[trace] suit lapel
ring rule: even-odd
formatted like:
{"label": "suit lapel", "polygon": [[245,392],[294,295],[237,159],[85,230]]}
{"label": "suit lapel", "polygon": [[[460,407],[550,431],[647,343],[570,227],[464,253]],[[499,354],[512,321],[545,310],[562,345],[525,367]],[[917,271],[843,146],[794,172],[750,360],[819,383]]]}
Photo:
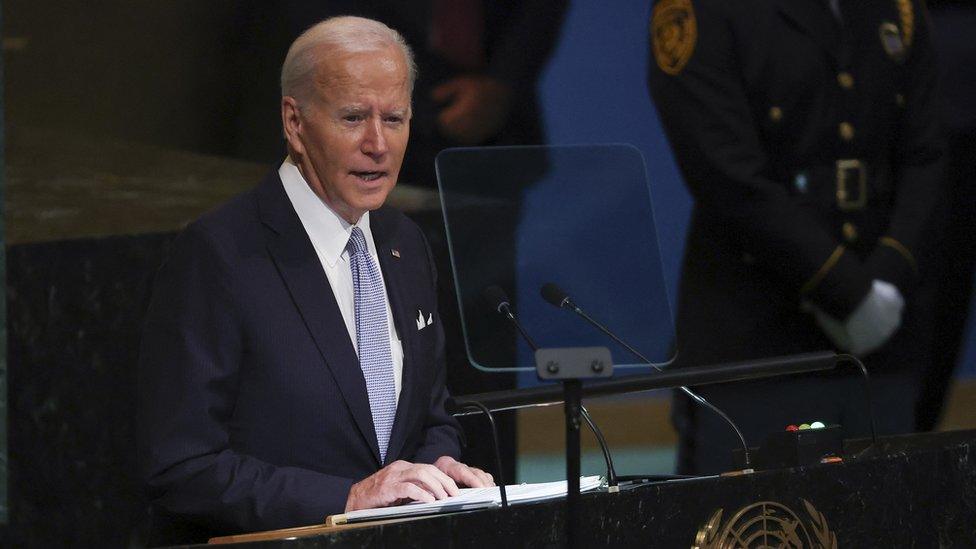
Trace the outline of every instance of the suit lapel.
{"label": "suit lapel", "polygon": [[270,229],[267,248],[322,357],[334,378],[360,432],[371,449],[375,458],[379,462],[379,452],[364,378],[353,346],[329,282],[311,242],[290,202],[278,176],[275,172],[260,187],[258,197],[259,214],[263,223]]}
{"label": "suit lapel", "polygon": [[413,407],[411,403],[416,365],[414,349],[416,326],[413,320],[413,309],[408,306],[404,296],[405,280],[403,260],[393,255],[392,250],[400,250],[398,235],[391,225],[388,213],[381,209],[370,213],[370,226],[391,307],[395,325],[400,338],[403,350],[403,362],[401,387],[396,414],[387,453],[388,461],[399,454],[405,440],[407,415]]}
{"label": "suit lapel", "polygon": [[779,0],[778,9],[781,14],[807,35],[831,58],[836,60],[840,52],[842,36],[842,30],[839,23],[828,5],[828,0]]}

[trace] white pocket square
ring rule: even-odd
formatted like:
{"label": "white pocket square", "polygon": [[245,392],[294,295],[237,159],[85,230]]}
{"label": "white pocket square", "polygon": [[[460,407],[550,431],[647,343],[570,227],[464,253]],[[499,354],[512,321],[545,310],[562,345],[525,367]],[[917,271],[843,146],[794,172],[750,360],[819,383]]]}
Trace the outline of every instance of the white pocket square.
{"label": "white pocket square", "polygon": [[422,310],[418,309],[418,317],[416,321],[418,331],[423,329],[433,323],[432,313],[429,313],[425,320]]}

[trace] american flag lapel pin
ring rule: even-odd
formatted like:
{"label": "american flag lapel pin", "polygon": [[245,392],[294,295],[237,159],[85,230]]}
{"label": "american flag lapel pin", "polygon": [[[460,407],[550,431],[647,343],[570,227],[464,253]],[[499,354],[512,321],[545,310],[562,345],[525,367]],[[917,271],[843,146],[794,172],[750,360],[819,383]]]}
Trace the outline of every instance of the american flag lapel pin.
{"label": "american flag lapel pin", "polygon": [[398,249],[391,249],[391,253],[393,257],[397,258],[401,258],[400,253]]}

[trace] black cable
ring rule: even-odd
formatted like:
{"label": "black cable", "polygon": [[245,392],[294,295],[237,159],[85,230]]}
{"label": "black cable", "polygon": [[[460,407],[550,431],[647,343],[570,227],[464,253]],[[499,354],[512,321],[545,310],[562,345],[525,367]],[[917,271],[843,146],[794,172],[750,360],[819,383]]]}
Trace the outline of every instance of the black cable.
{"label": "black cable", "polygon": [[[678,388],[688,396],[720,417],[732,428],[738,437],[742,446],[746,469],[750,468],[751,460],[749,448],[744,436],[736,425],[726,414],[699,395],[684,385]],[[598,329],[648,365],[659,371],[665,371],[657,364],[652,362],[644,355],[618,337],[572,302],[567,299],[564,306],[568,306],[571,310],[585,319],[590,324]]]}
{"label": "black cable", "polygon": [[596,437],[599,443],[604,456],[607,468],[607,475],[608,487],[612,488],[617,486],[618,480],[608,445],[601,431],[592,419],[587,409],[581,405],[580,408],[582,417],[589,426]]}
{"label": "black cable", "polygon": [[500,492],[502,505],[503,509],[508,507],[508,503],[504,473],[502,466],[502,461],[500,456],[499,441],[496,425],[492,413],[485,405],[480,402],[474,401],[469,401],[462,404],[461,408],[476,408],[485,414],[489,422],[492,435],[497,472],[498,485]]}
{"label": "black cable", "polygon": [[495,285],[491,285],[484,288],[481,293],[481,299],[487,306],[505,317],[513,324],[532,350],[537,351],[539,347],[524,329],[512,311],[511,305],[508,297],[504,290],[499,286]]}
{"label": "black cable", "polygon": [[533,351],[540,349],[530,337],[519,322],[515,318],[509,311],[508,313],[504,313],[510,320],[515,326],[529,346]]}
{"label": "black cable", "polygon": [[858,458],[877,445],[877,431],[871,391],[870,377],[866,368],[860,359],[852,354],[837,354],[838,360],[848,360],[857,366],[861,374],[864,384],[864,390],[867,403],[871,432],[871,437],[872,441],[870,445],[859,452],[853,457]]}

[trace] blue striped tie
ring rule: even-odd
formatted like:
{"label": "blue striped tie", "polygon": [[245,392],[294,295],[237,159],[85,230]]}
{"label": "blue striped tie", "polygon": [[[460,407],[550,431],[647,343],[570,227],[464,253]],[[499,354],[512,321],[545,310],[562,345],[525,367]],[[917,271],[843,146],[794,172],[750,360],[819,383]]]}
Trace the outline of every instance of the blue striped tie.
{"label": "blue striped tie", "polygon": [[357,344],[360,364],[364,377],[381,459],[385,463],[387,450],[396,410],[396,394],[389,331],[387,323],[386,298],[378,267],[369,254],[363,232],[359,227],[354,227],[347,248],[349,252],[353,285]]}

